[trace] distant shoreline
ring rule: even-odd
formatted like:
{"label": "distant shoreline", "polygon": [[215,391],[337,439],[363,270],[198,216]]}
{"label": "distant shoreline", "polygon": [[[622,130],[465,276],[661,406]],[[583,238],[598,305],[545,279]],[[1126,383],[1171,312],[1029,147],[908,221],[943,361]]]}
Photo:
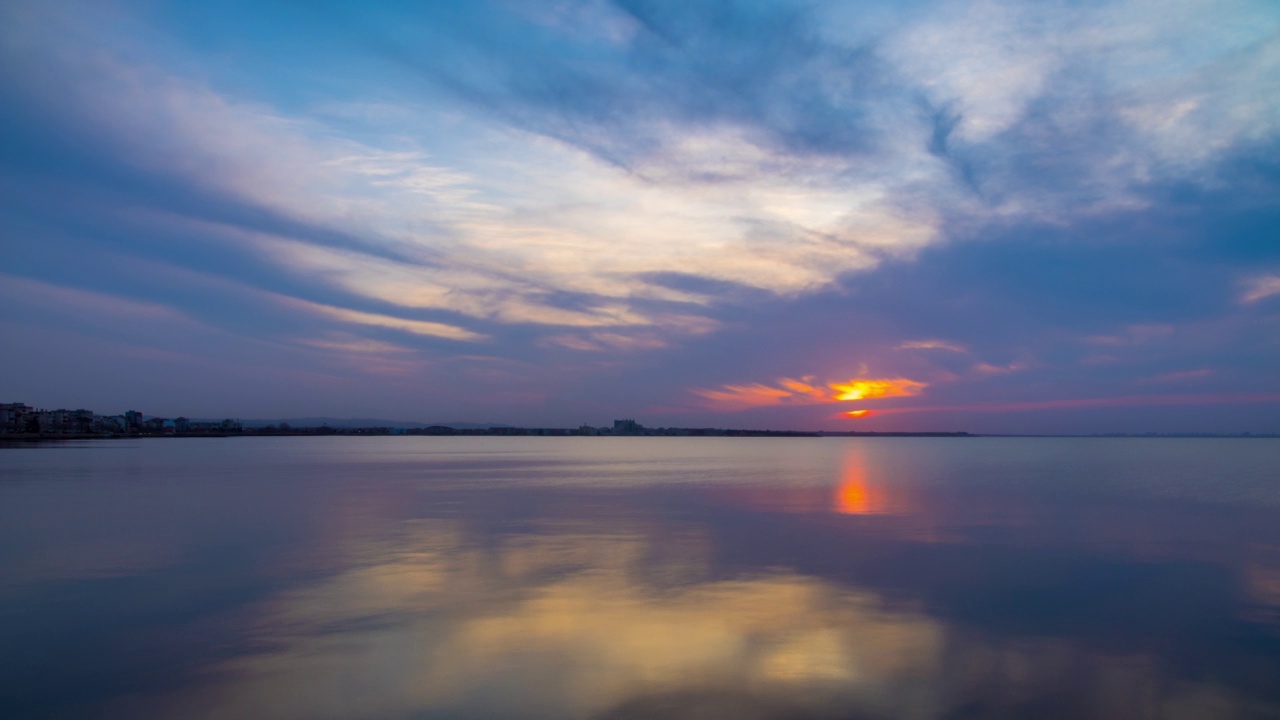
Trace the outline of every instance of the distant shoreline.
{"label": "distant shoreline", "polygon": [[99,434],[92,433],[44,434],[20,433],[0,434],[0,444],[89,440],[163,439],[197,438],[214,439],[241,437],[277,438],[282,437],[562,437],[638,438],[642,437],[737,438],[980,438],[1027,439],[1077,438],[1086,439],[1280,439],[1280,434],[1154,434],[1032,435],[978,434],[963,432],[861,432],[841,431],[829,432],[732,430],[692,433],[659,433],[621,435],[585,435],[572,432],[540,432],[536,429],[503,428],[501,432],[469,430],[450,433],[402,432],[370,432],[366,429],[343,430],[332,432],[308,432],[308,428],[289,432],[249,432],[222,434],[195,433],[179,434]]}
{"label": "distant shoreline", "polygon": [[953,432],[826,432],[723,429],[622,434],[584,434],[571,430],[545,429],[501,428],[491,432],[482,430],[459,430],[454,432],[394,431],[388,428],[326,429],[301,428],[293,431],[247,431],[239,433],[117,433],[113,434],[91,433],[13,433],[0,435],[0,441],[97,440],[166,438],[293,437],[593,437],[608,438],[631,437],[880,437],[978,437],[969,433]]}

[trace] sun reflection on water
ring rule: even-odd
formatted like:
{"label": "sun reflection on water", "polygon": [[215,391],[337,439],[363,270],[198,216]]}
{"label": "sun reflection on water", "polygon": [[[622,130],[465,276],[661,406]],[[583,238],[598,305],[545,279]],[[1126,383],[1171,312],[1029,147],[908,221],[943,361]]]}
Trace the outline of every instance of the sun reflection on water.
{"label": "sun reflection on water", "polygon": [[846,457],[840,482],[834,493],[833,509],[837,514],[852,515],[866,515],[883,514],[890,511],[889,495],[885,487],[871,483],[868,479],[868,472],[865,464],[859,455],[849,453]]}

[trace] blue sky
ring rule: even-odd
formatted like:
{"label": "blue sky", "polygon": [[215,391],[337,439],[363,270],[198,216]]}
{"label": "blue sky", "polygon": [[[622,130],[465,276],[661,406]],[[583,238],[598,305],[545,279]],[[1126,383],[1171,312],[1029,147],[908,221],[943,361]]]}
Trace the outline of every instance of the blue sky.
{"label": "blue sky", "polygon": [[1009,432],[1280,432],[1280,12],[1272,2],[620,2],[259,3],[10,1],[0,11],[0,342],[5,347],[1,399],[165,415],[263,417],[322,415],[562,426],[632,417],[651,425]]}

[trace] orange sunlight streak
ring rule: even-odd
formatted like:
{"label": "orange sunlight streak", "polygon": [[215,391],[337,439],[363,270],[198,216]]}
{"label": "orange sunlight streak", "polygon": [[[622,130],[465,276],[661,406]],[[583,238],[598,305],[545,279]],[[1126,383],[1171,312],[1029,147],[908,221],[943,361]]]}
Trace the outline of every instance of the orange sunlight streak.
{"label": "orange sunlight streak", "polygon": [[888,512],[888,499],[883,488],[868,483],[866,469],[860,458],[851,456],[846,459],[840,484],[835,488],[832,505],[833,511],[839,514],[856,515],[882,514]]}
{"label": "orange sunlight streak", "polygon": [[855,379],[842,383],[833,383],[828,386],[836,392],[835,401],[852,401],[888,397],[904,397],[918,395],[927,384],[902,378],[894,379]]}
{"label": "orange sunlight streak", "polygon": [[[902,378],[855,378],[842,382],[832,382],[824,386],[811,376],[799,378],[780,378],[772,385],[757,383],[746,385],[727,384],[716,388],[696,388],[689,391],[705,399],[711,407],[722,410],[735,410],[774,405],[809,405],[917,396],[927,387],[928,383]],[[854,410],[845,414],[850,418],[867,416],[870,411]]]}

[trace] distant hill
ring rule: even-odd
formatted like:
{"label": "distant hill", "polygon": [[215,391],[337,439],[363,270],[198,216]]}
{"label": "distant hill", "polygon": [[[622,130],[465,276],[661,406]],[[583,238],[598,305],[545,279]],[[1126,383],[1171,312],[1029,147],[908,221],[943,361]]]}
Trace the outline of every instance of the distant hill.
{"label": "distant hill", "polygon": [[370,418],[300,417],[296,418],[262,419],[240,420],[245,428],[260,428],[272,425],[278,426],[286,423],[293,428],[303,428],[327,426],[333,428],[363,428],[376,427],[399,428],[424,428],[434,426],[446,426],[461,430],[471,430],[495,427],[504,428],[512,426],[496,423],[442,422],[436,423],[428,423]]}

